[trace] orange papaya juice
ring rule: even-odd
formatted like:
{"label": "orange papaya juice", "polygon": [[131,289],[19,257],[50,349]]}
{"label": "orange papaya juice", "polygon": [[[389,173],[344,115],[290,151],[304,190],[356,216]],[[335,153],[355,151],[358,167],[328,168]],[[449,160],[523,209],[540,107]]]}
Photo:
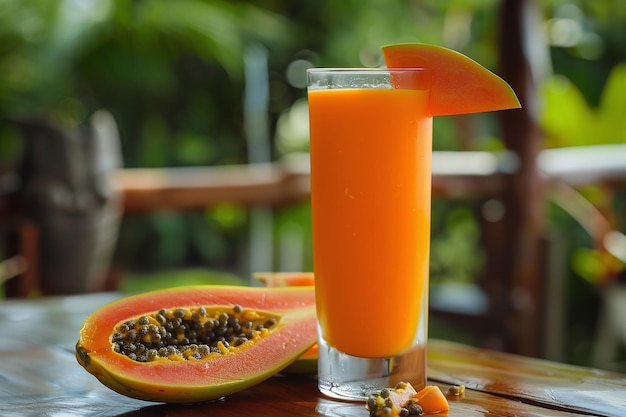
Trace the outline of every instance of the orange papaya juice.
{"label": "orange papaya juice", "polygon": [[415,340],[423,304],[427,302],[429,262],[431,187],[432,119],[428,114],[428,91],[390,88],[342,88],[338,89],[310,89],[308,95],[310,122],[311,185],[313,241],[313,254],[318,318],[321,334],[327,344],[349,355],[367,358],[381,358],[399,354],[412,346]]}

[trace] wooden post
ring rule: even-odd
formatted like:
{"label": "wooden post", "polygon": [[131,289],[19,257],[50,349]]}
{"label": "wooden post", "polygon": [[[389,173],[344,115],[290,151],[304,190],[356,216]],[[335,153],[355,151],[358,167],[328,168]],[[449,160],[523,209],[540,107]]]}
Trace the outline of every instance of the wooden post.
{"label": "wooden post", "polygon": [[491,224],[487,223],[487,249],[486,279],[489,298],[495,302],[492,313],[498,317],[499,332],[506,335],[504,349],[515,353],[533,356],[540,356],[541,317],[544,271],[541,248],[544,225],[544,202],[543,183],[537,167],[537,156],[542,144],[537,118],[537,89],[533,59],[530,55],[533,37],[537,36],[538,28],[533,24],[537,5],[534,0],[502,0],[500,13],[501,29],[499,43],[500,75],[510,83],[522,103],[522,109],[500,112],[501,132],[506,147],[518,156],[518,168],[515,173],[507,177],[500,198],[504,211],[502,218]]}

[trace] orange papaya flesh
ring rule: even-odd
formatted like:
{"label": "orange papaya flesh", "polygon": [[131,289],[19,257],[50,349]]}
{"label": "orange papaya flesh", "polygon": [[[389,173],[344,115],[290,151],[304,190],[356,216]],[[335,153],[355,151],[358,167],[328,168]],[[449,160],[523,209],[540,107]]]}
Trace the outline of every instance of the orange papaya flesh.
{"label": "orange papaya flesh", "polygon": [[444,412],[449,410],[449,404],[446,397],[438,386],[432,385],[428,385],[414,395],[411,401],[414,403],[419,405],[425,414],[431,414]]}
{"label": "orange papaya flesh", "polygon": [[465,55],[453,50],[439,46],[416,43],[407,43],[383,46],[382,50],[387,68],[426,68],[430,84],[429,105],[430,115],[434,116],[464,114],[517,108],[521,107],[519,100],[510,86],[500,77]]}
{"label": "orange papaya flesh", "polygon": [[[188,403],[214,400],[257,384],[282,370],[315,344],[317,336],[313,288],[308,287],[267,289],[262,288],[223,286],[201,286],[168,289],[127,297],[96,310],[82,325],[76,348],[76,356],[79,363],[106,386],[123,395],[149,401]],[[126,340],[129,332],[137,329],[138,322],[154,324],[159,313],[173,320],[176,311],[184,323],[201,309],[206,315],[205,323],[211,320],[214,326],[224,312],[244,323],[255,323],[256,330],[247,332],[250,340],[230,344],[219,339],[211,351],[200,341],[193,349],[183,344],[187,342],[177,331],[169,332],[178,342],[171,352],[140,361],[130,356],[123,346],[141,343]],[[134,336],[152,342],[150,333]],[[129,323],[134,322],[133,329],[125,330]],[[146,349],[159,352],[148,344]],[[123,341],[118,340],[124,330]],[[186,357],[183,352],[191,351]]]}
{"label": "orange papaya flesh", "polygon": [[282,287],[305,286],[314,286],[314,274],[311,272],[258,272],[253,274],[253,278],[268,287]]}

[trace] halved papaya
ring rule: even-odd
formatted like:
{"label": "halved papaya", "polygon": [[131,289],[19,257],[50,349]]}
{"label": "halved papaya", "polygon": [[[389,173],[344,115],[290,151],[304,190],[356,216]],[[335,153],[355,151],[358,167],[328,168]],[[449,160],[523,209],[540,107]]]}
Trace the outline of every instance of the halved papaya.
{"label": "halved papaya", "polygon": [[519,100],[510,86],[500,77],[465,55],[447,48],[433,45],[417,43],[407,43],[389,45],[381,47],[387,68],[404,68],[419,67],[428,69],[430,84],[429,107],[431,116],[451,115],[482,112],[517,108],[521,107]]}
{"label": "halved papaya", "polygon": [[[314,272],[256,272],[251,276],[268,288],[281,287],[291,287],[314,286]],[[317,374],[318,352],[318,345],[316,344],[305,352],[281,372],[286,375],[301,376],[308,376]]]}
{"label": "halved papaya", "polygon": [[265,288],[222,286],[198,286],[161,290],[123,298],[97,310],[84,321],[75,350],[78,362],[108,387],[121,394],[143,400],[163,402],[196,402],[213,400],[252,386],[281,371],[314,345],[317,338],[314,293],[311,287],[285,288]]}

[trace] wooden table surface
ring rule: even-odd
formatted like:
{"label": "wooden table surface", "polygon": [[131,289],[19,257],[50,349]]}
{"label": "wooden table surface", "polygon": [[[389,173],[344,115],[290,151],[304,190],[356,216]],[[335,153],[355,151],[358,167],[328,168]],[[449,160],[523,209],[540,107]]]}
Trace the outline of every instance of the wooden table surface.
{"label": "wooden table surface", "polygon": [[[73,416],[129,416],[137,417],[160,416],[243,416],[369,416],[364,404],[336,402],[318,394],[315,378],[274,377],[254,387],[216,402],[191,405],[171,405],[145,402],[124,397],[103,386],[76,362],[74,352],[79,326],[87,315],[100,305],[117,298],[121,295],[107,293],[87,295],[0,302],[0,416],[68,417]],[[507,417],[626,416],[626,375],[500,353],[432,339],[429,343],[429,380],[445,390],[452,384],[464,384],[467,389],[464,397],[450,402],[449,417],[498,416]]]}

